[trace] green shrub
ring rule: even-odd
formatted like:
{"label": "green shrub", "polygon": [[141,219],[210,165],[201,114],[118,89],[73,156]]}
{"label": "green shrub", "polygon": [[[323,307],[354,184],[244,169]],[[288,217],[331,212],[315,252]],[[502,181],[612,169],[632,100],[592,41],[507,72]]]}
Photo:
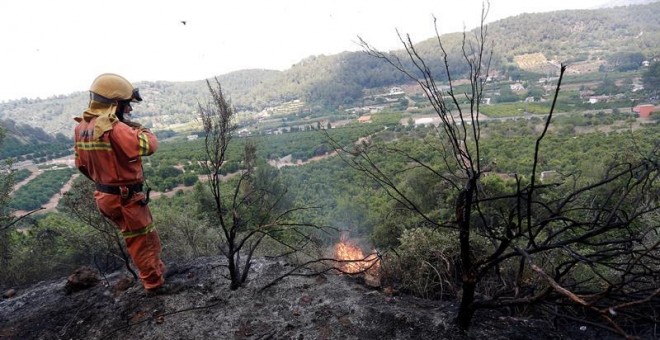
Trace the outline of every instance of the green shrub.
{"label": "green shrub", "polygon": [[438,299],[449,296],[454,296],[459,289],[457,277],[457,262],[459,258],[459,251],[455,233],[451,232],[442,232],[426,228],[415,228],[404,231],[400,239],[400,245],[396,250],[397,257],[386,260],[384,267],[384,281],[391,280],[403,290],[424,298]]}

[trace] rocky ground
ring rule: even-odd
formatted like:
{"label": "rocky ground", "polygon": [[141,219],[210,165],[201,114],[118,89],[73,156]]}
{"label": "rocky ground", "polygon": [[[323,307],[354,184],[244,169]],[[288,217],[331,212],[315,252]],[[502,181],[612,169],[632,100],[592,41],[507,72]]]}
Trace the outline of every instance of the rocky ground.
{"label": "rocky ground", "polygon": [[89,288],[67,294],[67,278],[16,289],[14,295],[0,300],[0,339],[602,339],[613,335],[577,324],[555,327],[549,321],[509,317],[494,311],[478,314],[471,330],[466,335],[455,328],[452,321],[456,311],[456,304],[450,302],[430,301],[393,293],[388,289],[376,289],[369,287],[359,278],[335,275],[287,277],[264,291],[260,289],[294,267],[285,263],[266,259],[259,259],[253,267],[250,282],[243,288],[231,292],[226,275],[226,269],[219,258],[207,258],[174,266],[167,280],[181,284],[183,289],[173,294],[150,296],[145,294],[139,285],[131,283],[117,272]]}

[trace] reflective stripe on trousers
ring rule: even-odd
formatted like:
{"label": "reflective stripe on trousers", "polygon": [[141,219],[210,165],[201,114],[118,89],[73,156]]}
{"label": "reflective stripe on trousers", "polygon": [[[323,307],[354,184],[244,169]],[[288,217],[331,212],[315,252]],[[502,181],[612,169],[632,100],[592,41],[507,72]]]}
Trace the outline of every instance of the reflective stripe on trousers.
{"label": "reflective stripe on trousers", "polygon": [[132,238],[138,236],[145,235],[155,230],[155,226],[152,224],[142,229],[140,229],[131,231],[121,232],[121,235],[125,238]]}

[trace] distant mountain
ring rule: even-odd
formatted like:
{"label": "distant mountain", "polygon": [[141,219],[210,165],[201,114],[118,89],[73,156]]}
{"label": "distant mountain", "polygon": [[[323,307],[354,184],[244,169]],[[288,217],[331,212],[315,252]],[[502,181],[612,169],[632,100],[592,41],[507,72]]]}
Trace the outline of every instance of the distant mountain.
{"label": "distant mountain", "polygon": [[[525,71],[545,74],[551,71],[543,68],[562,62],[571,64],[574,72],[586,73],[614,69],[622,57],[635,60],[657,58],[660,54],[660,2],[656,1],[650,4],[592,10],[570,10],[532,14],[523,14],[493,22],[488,27],[489,38],[494,43],[495,55],[491,68],[506,77]],[[332,112],[338,108],[360,105],[365,92],[404,84],[410,80],[381,60],[360,52],[345,52],[340,54],[311,56],[302,60],[286,71],[260,70],[244,70],[218,76],[224,91],[238,111],[255,112],[293,100],[303,100],[308,111]],[[206,100],[208,92],[206,82],[202,80],[189,82],[137,82],[145,101],[135,107],[140,121],[157,129],[184,124],[196,118],[199,103]],[[0,104],[0,117],[42,128],[50,133],[61,132],[69,136],[74,124],[72,118],[79,115],[86,106],[89,97],[85,91],[70,95],[31,100],[25,99]],[[460,60],[462,33],[449,33],[441,37],[450,59],[450,71],[456,79],[465,75],[468,70]],[[437,49],[436,38],[430,38],[415,45],[435,74],[442,76],[444,66]],[[404,52],[400,50],[391,52],[402,57]],[[634,2],[627,0],[626,6]]]}
{"label": "distant mountain", "polygon": [[589,60],[605,60],[611,55],[618,52],[640,52],[649,58],[660,55],[660,2],[647,5],[622,7],[593,10],[568,10],[537,14],[523,14],[495,22],[489,25],[489,33],[495,44],[495,49],[510,61],[516,55],[535,53],[543,53],[548,59],[563,61],[574,59]]}
{"label": "distant mountain", "polygon": [[[187,82],[170,82],[166,81],[148,82],[138,82],[133,84],[140,89],[141,94],[145,101],[139,104],[134,105],[137,120],[148,123],[150,127],[154,125],[165,126],[188,122],[196,117],[196,111],[200,102],[204,102],[208,92],[205,80]],[[73,118],[81,115],[87,106],[89,99],[88,91],[72,93],[67,96],[63,95],[55,96],[44,99],[23,99],[0,103],[0,119],[10,119],[22,124],[41,127],[52,134],[62,133],[70,137],[75,122]],[[243,70],[216,77],[239,110],[251,109],[241,104],[247,101],[240,97],[243,93],[248,93],[250,89],[279,76],[283,72],[268,70]],[[237,100],[231,94],[234,94],[241,99]]]}

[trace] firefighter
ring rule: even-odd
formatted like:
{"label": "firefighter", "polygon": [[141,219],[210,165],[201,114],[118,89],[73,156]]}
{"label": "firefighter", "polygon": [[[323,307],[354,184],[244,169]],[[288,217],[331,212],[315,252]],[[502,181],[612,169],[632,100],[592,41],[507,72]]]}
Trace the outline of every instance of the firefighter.
{"label": "firefighter", "polygon": [[97,206],[101,213],[117,225],[125,241],[129,253],[138,270],[143,287],[149,293],[157,293],[165,290],[164,281],[165,266],[161,260],[161,245],[159,236],[152,223],[152,217],[148,204],[148,189],[145,194],[143,185],[144,179],[141,157],[153,154],[158,146],[157,138],[153,133],[139,124],[126,119],[132,110],[131,103],[142,101],[138,89],[133,87],[125,78],[116,74],[106,73],[98,76],[91,85],[89,105],[81,117],[74,118],[79,123],[75,128],[75,163],[80,172],[97,184],[94,196]]}

